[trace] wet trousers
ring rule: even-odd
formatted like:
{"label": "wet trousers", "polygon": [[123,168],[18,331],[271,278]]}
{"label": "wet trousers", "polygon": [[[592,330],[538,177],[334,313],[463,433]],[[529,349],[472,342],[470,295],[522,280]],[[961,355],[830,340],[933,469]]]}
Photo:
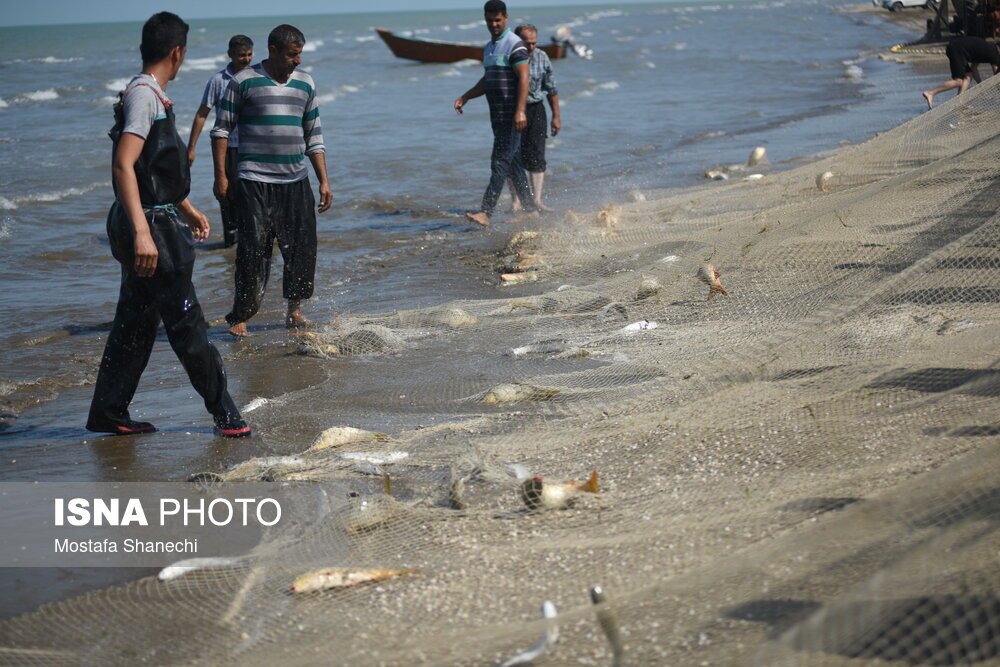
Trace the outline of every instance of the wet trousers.
{"label": "wet trousers", "polygon": [[513,121],[493,124],[494,139],[491,160],[491,178],[482,200],[481,211],[491,216],[494,211],[505,183],[510,177],[519,198],[527,211],[535,209],[533,192],[525,169],[521,160],[521,133],[514,128]]}
{"label": "wet trousers", "polygon": [[313,295],[317,247],[316,216],[315,202],[309,179],[305,178],[295,183],[277,184],[238,179],[237,196],[240,229],[236,260],[234,306],[225,319],[231,324],[249,321],[259,310],[269,276],[274,242],[277,239],[284,264],[282,288],[284,299],[296,300],[308,299]]}
{"label": "wet trousers", "polygon": [[130,420],[128,409],[151,353],[161,319],[171,346],[217,424],[239,417],[239,412],[227,390],[227,381],[220,354],[208,339],[206,322],[191,280],[195,255],[193,238],[189,227],[174,212],[147,210],[147,218],[158,253],[157,269],[152,277],[141,278],[134,271],[134,231],[121,203],[115,202],[108,216],[107,230],[114,258],[121,264],[122,278],[116,313],[101,362],[87,425],[92,430],[105,430]]}

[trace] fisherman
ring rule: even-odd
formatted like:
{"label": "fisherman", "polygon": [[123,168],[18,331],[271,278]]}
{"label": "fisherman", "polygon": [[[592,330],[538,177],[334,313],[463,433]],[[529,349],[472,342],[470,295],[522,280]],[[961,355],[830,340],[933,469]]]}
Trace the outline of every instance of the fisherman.
{"label": "fisherman", "polygon": [[489,106],[494,139],[491,160],[491,178],[482,200],[480,212],[465,214],[468,219],[478,224],[488,226],[507,177],[513,181],[514,189],[527,210],[536,211],[534,195],[520,156],[522,134],[527,126],[526,106],[529,89],[529,56],[525,43],[507,28],[508,15],[505,3],[500,0],[490,0],[484,4],[484,18],[492,39],[485,45],[483,59],[485,74],[475,85],[455,101],[454,108],[460,115],[469,100],[486,95]]}
{"label": "fisherman", "polygon": [[[235,74],[249,66],[253,57],[253,41],[247,36],[240,34],[232,37],[229,41],[228,54],[230,62],[227,66],[212,76],[206,85],[200,106],[194,118],[188,143],[188,165],[193,165],[195,158],[195,148],[209,113],[217,108]],[[230,190],[228,198],[219,201],[224,237],[224,247],[230,247],[237,242],[238,227],[235,217],[237,213],[233,199],[234,190]],[[233,182],[236,178],[238,133],[235,128],[229,135],[225,166],[228,179]]]}
{"label": "fisherman", "polygon": [[[332,193],[328,179],[317,97],[313,78],[297,69],[306,40],[301,31],[285,23],[272,30],[268,38],[268,59],[236,74],[219,106],[212,134],[216,197],[221,201],[235,188],[240,225],[236,262],[234,306],[226,318],[230,325],[229,333],[237,337],[248,336],[247,323],[259,310],[269,275],[273,245],[276,238],[284,261],[283,295],[287,302],[286,328],[301,328],[310,324],[301,311],[301,302],[313,295],[317,247],[316,208],[305,162],[308,156],[319,182],[321,214],[331,207]],[[238,127],[239,135],[237,183],[230,183],[225,167],[228,137]]]}
{"label": "fisherman", "polygon": [[[515,33],[526,45],[530,59],[529,70],[530,82],[526,108],[527,125],[521,143],[521,159],[526,170],[530,175],[535,205],[540,211],[552,211],[541,202],[546,167],[545,152],[548,127],[548,121],[543,101],[543,95],[548,101],[552,112],[551,133],[554,138],[561,130],[561,122],[558,93],[554,80],[551,62],[548,55],[537,47],[538,31],[536,27],[530,24],[522,24],[515,29]],[[515,190],[511,187],[514,211],[520,210],[522,206]]]}
{"label": "fisherman", "polygon": [[933,90],[921,93],[929,109],[932,109],[934,97],[938,94],[958,87],[958,94],[965,92],[970,86],[973,79],[980,84],[981,79],[978,69],[978,64],[991,64],[995,76],[1000,70],[1000,45],[988,42],[984,38],[969,36],[960,36],[951,40],[946,47],[946,52],[949,62],[952,78]]}
{"label": "fisherman", "polygon": [[165,91],[184,61],[189,26],[175,14],[160,11],[143,25],[140,49],[144,69],[128,83],[115,108],[116,122],[110,133],[113,142],[113,182],[116,198],[108,214],[107,227],[112,253],[121,265],[122,279],[116,313],[101,362],[87,424],[88,431],[126,435],[155,432],[153,424],[131,420],[128,409],[153,347],[161,317],[170,343],[214,420],[217,434],[226,437],[245,437],[251,434],[227,390],[227,381],[220,355],[208,339],[206,322],[191,281],[195,254],[193,241],[206,239],[210,230],[207,218],[189,202],[190,174],[185,155],[185,144],[176,129],[173,106]]}

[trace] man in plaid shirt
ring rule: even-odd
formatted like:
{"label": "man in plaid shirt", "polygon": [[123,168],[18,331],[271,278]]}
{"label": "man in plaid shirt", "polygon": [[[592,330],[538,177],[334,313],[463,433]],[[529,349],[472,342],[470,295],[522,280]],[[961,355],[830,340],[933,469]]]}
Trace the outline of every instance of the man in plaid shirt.
{"label": "man in plaid shirt", "polygon": [[[538,29],[530,24],[522,24],[515,29],[515,33],[527,47],[530,56],[529,67],[530,84],[526,107],[527,124],[521,143],[521,160],[532,181],[535,206],[542,211],[551,210],[541,202],[543,185],[546,168],[545,151],[548,123],[543,98],[547,98],[552,111],[551,132],[553,137],[559,133],[561,126],[558,92],[553,76],[551,61],[545,52],[537,48]],[[519,210],[523,207],[515,188],[511,187],[514,211]]]}

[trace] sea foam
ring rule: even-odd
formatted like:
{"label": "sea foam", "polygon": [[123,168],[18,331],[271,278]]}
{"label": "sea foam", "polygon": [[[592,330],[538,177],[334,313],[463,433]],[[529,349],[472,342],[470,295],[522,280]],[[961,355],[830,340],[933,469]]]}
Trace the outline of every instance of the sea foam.
{"label": "sea foam", "polygon": [[26,93],[16,98],[21,101],[30,101],[37,102],[54,100],[59,98],[58,92],[53,88]]}

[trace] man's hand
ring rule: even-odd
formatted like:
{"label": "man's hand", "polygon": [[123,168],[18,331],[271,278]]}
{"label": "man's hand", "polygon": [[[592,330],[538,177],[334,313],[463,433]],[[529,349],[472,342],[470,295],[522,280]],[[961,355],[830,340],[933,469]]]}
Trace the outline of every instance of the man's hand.
{"label": "man's hand", "polygon": [[454,109],[459,115],[463,115],[463,108],[467,101],[464,96],[456,99],[454,105]]}
{"label": "man's hand", "polygon": [[195,151],[194,147],[190,147],[187,152],[188,164],[189,162],[189,167],[192,166],[195,160]]}
{"label": "man's hand", "polygon": [[561,119],[559,115],[554,115],[551,121],[551,134],[554,138],[558,134],[561,129]]}
{"label": "man's hand", "polygon": [[151,277],[155,272],[158,260],[158,250],[148,230],[144,232],[136,235],[134,244],[135,254],[135,259],[134,268],[139,277]]}
{"label": "man's hand", "polygon": [[326,211],[331,207],[332,201],[332,190],[328,182],[323,182],[319,184],[320,202],[317,210],[321,213]]}
{"label": "man's hand", "polygon": [[190,205],[184,212],[186,219],[195,239],[200,242],[208,238],[210,231],[210,225],[206,215],[192,205]]}
{"label": "man's hand", "polygon": [[527,125],[527,120],[525,111],[521,110],[516,112],[514,116],[514,126],[517,132],[522,132],[526,129]]}
{"label": "man's hand", "polygon": [[217,176],[214,183],[213,191],[216,198],[220,203],[225,203],[228,199],[229,183],[227,177],[219,177]]}

